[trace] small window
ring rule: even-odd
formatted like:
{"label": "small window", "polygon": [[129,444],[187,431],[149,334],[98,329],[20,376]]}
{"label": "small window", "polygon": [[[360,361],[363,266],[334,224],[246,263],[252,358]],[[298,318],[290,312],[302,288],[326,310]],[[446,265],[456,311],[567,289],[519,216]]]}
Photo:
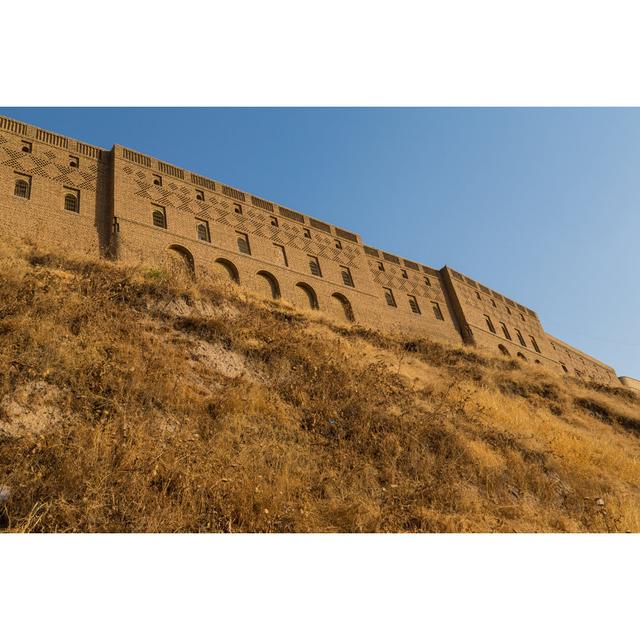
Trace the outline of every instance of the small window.
{"label": "small window", "polygon": [[487,326],[490,331],[495,334],[496,332],[495,328],[490,317],[488,315],[484,315]]}
{"label": "small window", "polygon": [[73,156],[69,156],[69,166],[73,168],[79,168],[79,157]]}
{"label": "small window", "polygon": [[430,287],[431,285],[430,279],[428,277],[424,277],[424,282],[426,286]]}
{"label": "small window", "polygon": [[311,238],[311,233],[309,229],[308,228],[304,228],[303,235],[307,238]]}
{"label": "small window", "polygon": [[519,314],[522,321],[525,322],[525,318],[523,314],[521,313]]}
{"label": "small window", "polygon": [[196,196],[196,200],[203,201],[205,200],[204,192],[201,190],[195,190]]}
{"label": "small window", "polygon": [[349,268],[341,265],[340,267],[341,271],[342,279],[346,286],[354,287],[354,282]]}
{"label": "small window", "polygon": [[397,306],[395,300],[392,290],[388,288],[383,288],[383,289],[385,296],[386,301],[389,306],[395,307]]}
{"label": "small window", "polygon": [[166,229],[167,225],[166,214],[163,208],[156,208],[153,212],[152,217],[153,225],[157,227]]}
{"label": "small window", "polygon": [[288,268],[288,261],[285,249],[283,245],[274,244],[275,256],[277,262]]}
{"label": "small window", "polygon": [[242,215],[243,213],[242,205],[238,203],[234,203],[234,212],[237,214]]}
{"label": "small window", "polygon": [[162,180],[162,176],[154,174],[153,177],[153,184],[156,186],[162,186],[163,182]]}
{"label": "small window", "polygon": [[204,220],[196,219],[196,223],[197,237],[200,241],[211,242],[209,226],[208,221]]}
{"label": "small window", "polygon": [[406,270],[402,269],[401,270],[402,278],[407,279],[408,279],[408,274]]}
{"label": "small window", "polygon": [[497,308],[497,307],[496,303],[494,299],[491,299],[492,306],[495,308]]}
{"label": "small window", "polygon": [[311,274],[318,277],[322,277],[322,275],[319,262],[317,257],[309,255],[309,266]]}
{"label": "small window", "polygon": [[431,302],[434,315],[437,320],[444,321],[444,318],[442,312],[438,303],[434,301]]}
{"label": "small window", "polygon": [[119,233],[120,229],[118,218],[114,216],[113,220],[112,229],[113,233]]}
{"label": "small window", "polygon": [[79,192],[65,186],[64,209],[71,212],[77,213],[80,211],[80,207]]}
{"label": "small window", "polygon": [[378,270],[384,272],[385,270],[385,268],[383,262],[378,262]]}
{"label": "small window", "polygon": [[25,175],[17,174],[17,176],[14,187],[14,195],[21,198],[28,199],[30,198],[31,184],[31,177]]}
{"label": "small window", "polygon": [[516,330],[516,334],[521,345],[526,347],[526,343],[521,333],[517,328]]}
{"label": "small window", "polygon": [[504,322],[500,322],[501,327],[504,335],[508,340],[511,340],[511,337],[507,327],[505,323]]}
{"label": "small window", "polygon": [[278,227],[279,227],[279,222],[277,218],[278,217],[272,216],[270,219],[271,226]]}
{"label": "small window", "polygon": [[22,143],[22,152],[27,153],[31,153],[32,151],[32,143],[28,141],[23,140]]}
{"label": "small window", "polygon": [[417,314],[421,314],[421,313],[417,300],[414,296],[409,295],[408,298],[409,304],[412,312]]}
{"label": "small window", "polygon": [[240,232],[236,232],[237,238],[237,246],[239,251],[246,254],[251,255],[249,240],[247,234]]}
{"label": "small window", "polygon": [[536,352],[541,353],[540,349],[536,341],[534,336],[530,336],[531,342]]}
{"label": "small window", "polygon": [[340,240],[336,239],[335,242],[335,248],[339,249],[343,249],[342,244]]}
{"label": "small window", "polygon": [[476,295],[476,296],[478,300],[482,300],[480,293],[477,290],[476,292],[475,291]]}
{"label": "small window", "polygon": [[512,314],[511,309],[507,306],[505,307],[508,314],[510,315]]}

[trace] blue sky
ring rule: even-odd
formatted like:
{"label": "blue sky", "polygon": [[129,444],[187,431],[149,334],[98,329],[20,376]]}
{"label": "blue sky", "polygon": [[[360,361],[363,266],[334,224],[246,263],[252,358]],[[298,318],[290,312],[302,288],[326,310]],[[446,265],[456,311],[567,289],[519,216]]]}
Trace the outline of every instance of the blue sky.
{"label": "blue sky", "polygon": [[117,142],[360,233],[366,243],[438,268],[446,264],[537,311],[547,331],[615,367],[618,373],[640,378],[640,109],[525,108],[390,109],[178,108],[4,108],[3,114],[107,148]]}

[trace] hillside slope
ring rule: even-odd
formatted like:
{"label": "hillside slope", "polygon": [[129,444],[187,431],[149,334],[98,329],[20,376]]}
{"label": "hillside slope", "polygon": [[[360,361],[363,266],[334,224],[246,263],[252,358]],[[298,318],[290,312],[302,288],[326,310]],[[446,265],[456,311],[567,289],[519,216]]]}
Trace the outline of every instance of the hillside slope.
{"label": "hillside slope", "polygon": [[552,376],[521,362],[473,350],[378,333],[296,310],[285,302],[260,301],[240,289],[202,277],[195,284],[179,273],[94,260],[34,245],[0,244],[0,526],[5,531],[455,531],[640,531],[640,394]]}

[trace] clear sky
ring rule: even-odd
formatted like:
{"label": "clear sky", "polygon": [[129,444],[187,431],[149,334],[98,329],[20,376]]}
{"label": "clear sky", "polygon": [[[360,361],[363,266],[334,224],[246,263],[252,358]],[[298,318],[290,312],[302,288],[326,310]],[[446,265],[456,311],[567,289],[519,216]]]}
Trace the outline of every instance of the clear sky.
{"label": "clear sky", "polygon": [[640,109],[505,109],[484,108],[434,109],[135,108],[5,108],[0,113],[104,147],[118,143],[360,233],[366,243],[437,268],[448,265],[537,311],[547,331],[615,367],[619,375],[640,376]]}

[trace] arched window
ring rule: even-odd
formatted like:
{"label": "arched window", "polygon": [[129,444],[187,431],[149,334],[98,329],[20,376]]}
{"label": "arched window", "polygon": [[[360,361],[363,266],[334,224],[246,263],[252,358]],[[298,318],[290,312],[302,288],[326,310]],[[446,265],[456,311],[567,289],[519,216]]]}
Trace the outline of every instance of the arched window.
{"label": "arched window", "polygon": [[152,215],[153,219],[153,225],[162,228],[167,228],[166,219],[166,214],[162,211],[158,210],[154,210]]}
{"label": "arched window", "polygon": [[510,354],[508,350],[504,345],[500,344],[499,343],[498,347],[501,353],[506,356],[510,356]]}
{"label": "arched window", "polygon": [[303,282],[298,282],[295,287],[299,306],[307,307],[315,310],[319,309],[318,299],[314,290],[311,286]]}
{"label": "arched window", "polygon": [[189,276],[194,277],[195,275],[195,264],[193,256],[190,251],[181,245],[173,244],[168,247],[168,251],[169,255],[179,257],[179,264],[181,268],[185,268]]}
{"label": "arched window", "polygon": [[240,283],[239,273],[237,267],[231,262],[223,258],[218,258],[214,263],[214,268],[216,272],[224,278],[232,281],[238,284]]}
{"label": "arched window", "polygon": [[277,279],[269,272],[262,270],[257,273],[257,282],[258,288],[261,294],[266,297],[270,297],[274,299],[280,299],[280,288]]}
{"label": "arched window", "polygon": [[15,181],[14,195],[19,197],[28,199],[30,196],[30,190],[29,183],[23,179],[19,179]]}
{"label": "arched window", "polygon": [[354,316],[353,312],[352,307],[347,297],[339,293],[334,293],[331,297],[331,301],[339,316],[340,316],[350,322],[354,322]]}
{"label": "arched window", "polygon": [[77,197],[75,194],[67,193],[64,199],[64,206],[65,210],[73,212],[79,212],[79,202]]}

